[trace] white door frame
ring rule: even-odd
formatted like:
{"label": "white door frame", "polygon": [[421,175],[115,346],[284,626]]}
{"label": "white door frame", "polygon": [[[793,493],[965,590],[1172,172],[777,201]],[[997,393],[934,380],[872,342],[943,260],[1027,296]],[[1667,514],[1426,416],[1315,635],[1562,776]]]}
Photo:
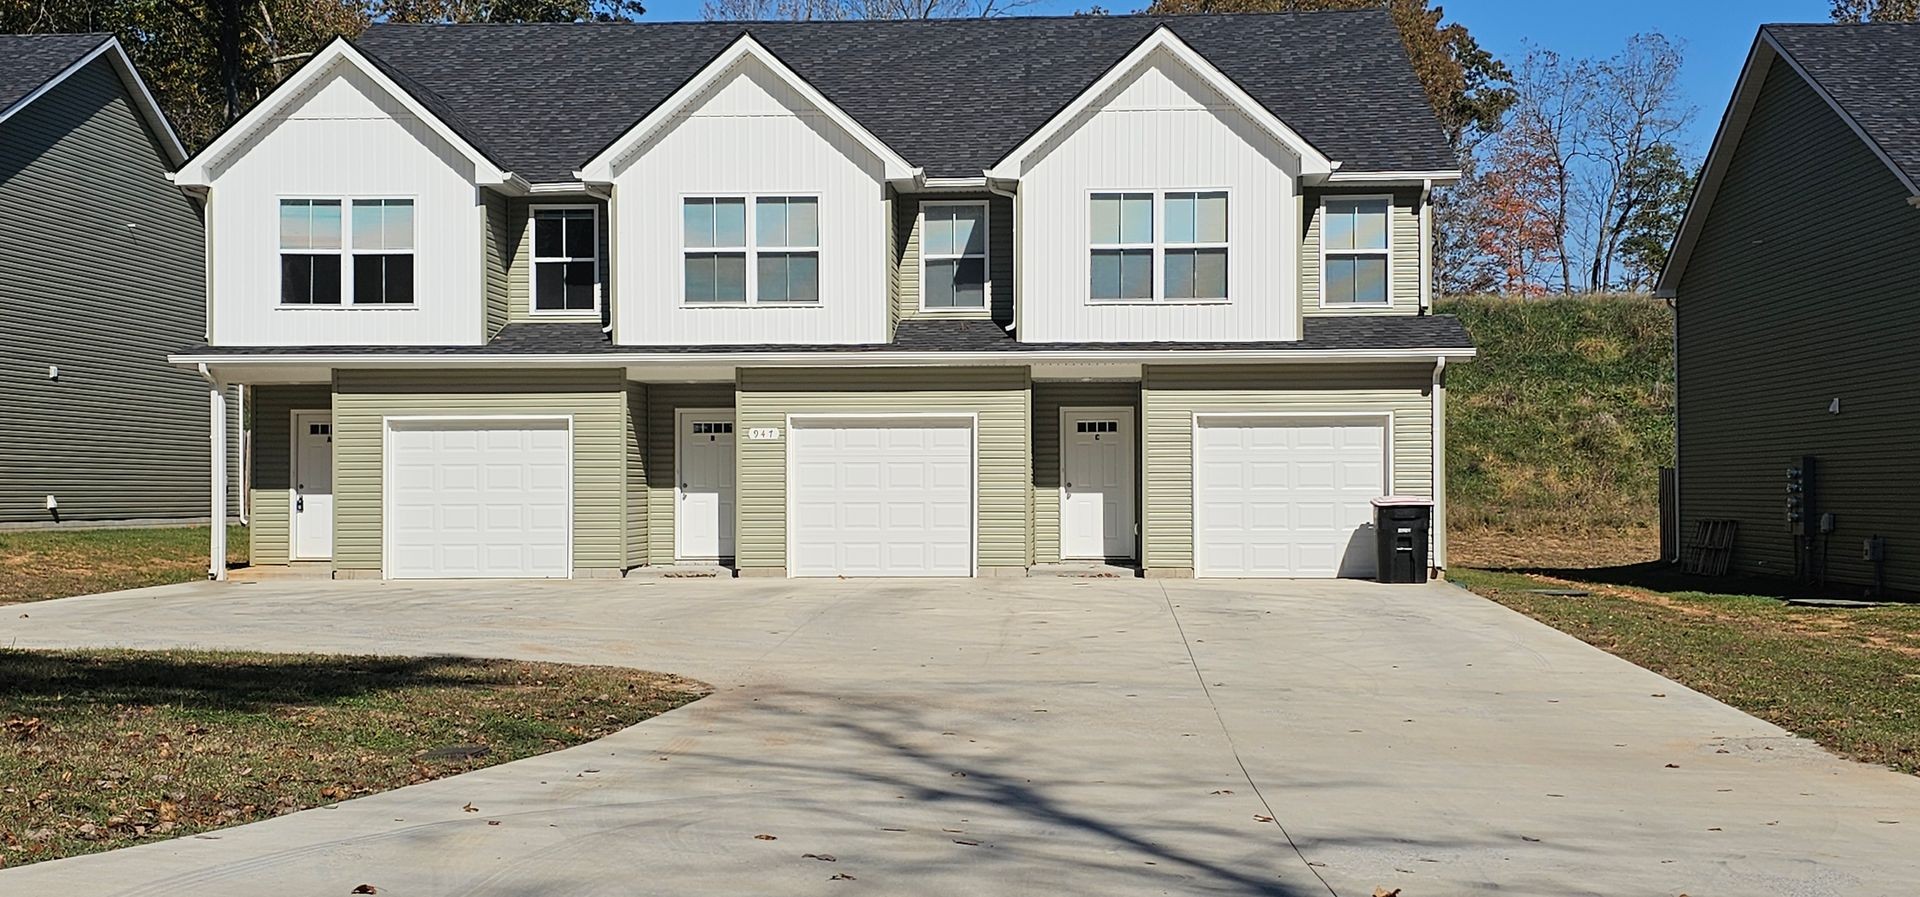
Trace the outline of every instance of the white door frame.
{"label": "white door frame", "polygon": [[[683,549],[684,528],[680,512],[685,499],[682,463],[686,455],[687,428],[684,419],[688,416],[724,417],[733,425],[735,492],[734,501],[735,519],[721,522],[733,530],[734,554],[738,553],[738,535],[739,469],[738,460],[740,437],[736,408],[676,408],[674,418],[675,433],[674,452],[674,561],[679,562],[689,557]],[[728,560],[726,555],[717,558],[697,557],[691,560],[714,562]]]}
{"label": "white door frame", "polygon": [[[299,553],[298,526],[301,501],[299,482],[301,436],[303,423],[310,423],[314,417],[322,417],[331,429],[332,413],[330,408],[314,409],[291,409],[289,423],[290,451],[288,503],[288,561],[330,560],[332,555],[320,556],[307,556]],[[329,442],[330,495],[335,494],[333,462],[333,443],[330,437]],[[331,518],[328,522],[329,529],[334,526]],[[330,533],[329,545],[333,541],[331,537],[338,533]]]}
{"label": "white door frame", "polygon": [[1139,441],[1135,421],[1136,415],[1133,406],[1063,406],[1059,409],[1059,423],[1058,484],[1057,488],[1059,531],[1062,560],[1093,560],[1086,558],[1068,558],[1066,552],[1066,466],[1070,418],[1076,416],[1109,416],[1125,418],[1128,441],[1128,459],[1130,467],[1128,513],[1133,522],[1128,554],[1123,557],[1104,557],[1100,560],[1137,560],[1139,551],[1139,512],[1138,503],[1140,480]]}
{"label": "white door frame", "polygon": [[444,415],[386,415],[381,418],[381,574],[383,579],[392,579],[390,553],[393,542],[392,523],[395,518],[392,507],[393,492],[385,486],[394,479],[391,432],[394,424],[423,423],[435,424],[564,422],[567,435],[566,468],[566,535],[567,579],[574,577],[575,420],[571,413],[562,414]]}
{"label": "white door frame", "polygon": [[865,423],[896,421],[949,421],[966,422],[969,430],[969,474],[970,496],[969,523],[970,557],[969,576],[979,576],[979,523],[980,513],[979,490],[979,414],[975,412],[819,413],[790,414],[785,415],[785,464],[783,488],[785,563],[788,578],[797,578],[792,521],[794,517],[794,472],[795,458],[792,435],[796,421],[803,426],[817,426],[834,421]]}
{"label": "white door frame", "polygon": [[1383,492],[1396,495],[1394,464],[1395,411],[1389,410],[1372,410],[1293,412],[1281,412],[1266,410],[1210,410],[1193,414],[1189,443],[1190,489],[1190,542],[1193,552],[1194,576],[1204,578],[1212,575],[1204,563],[1199,500],[1203,488],[1202,473],[1203,467],[1198,460],[1199,432],[1205,420],[1213,419],[1278,421],[1287,423],[1318,422],[1333,424],[1359,422],[1381,425],[1383,429]]}

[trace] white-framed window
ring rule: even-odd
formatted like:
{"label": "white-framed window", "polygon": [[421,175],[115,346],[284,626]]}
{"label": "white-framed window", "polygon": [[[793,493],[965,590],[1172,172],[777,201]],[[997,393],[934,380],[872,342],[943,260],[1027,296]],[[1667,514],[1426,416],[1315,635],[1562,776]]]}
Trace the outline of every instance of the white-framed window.
{"label": "white-framed window", "polygon": [[683,301],[691,305],[736,304],[808,304],[818,302],[820,253],[818,197],[803,195],[758,195],[754,196],[692,196],[683,198]]}
{"label": "white-framed window", "polygon": [[411,305],[414,301],[415,210],[412,198],[284,198],[279,201],[279,238],[281,269],[280,300],[282,305]]}
{"label": "white-framed window", "polygon": [[1344,196],[1323,198],[1319,212],[1321,254],[1320,303],[1324,306],[1382,306],[1391,303],[1391,196]]}
{"label": "white-framed window", "polygon": [[921,308],[926,309],[985,309],[988,303],[988,204],[984,201],[922,203],[921,266]]}
{"label": "white-framed window", "polygon": [[1089,193],[1089,300],[1096,302],[1183,301],[1225,301],[1228,297],[1228,193],[1223,190],[1181,190],[1173,191],[1101,191]]}
{"label": "white-framed window", "polygon": [[537,315],[595,312],[599,307],[598,213],[596,207],[581,205],[532,206],[533,249],[532,262],[532,313]]}

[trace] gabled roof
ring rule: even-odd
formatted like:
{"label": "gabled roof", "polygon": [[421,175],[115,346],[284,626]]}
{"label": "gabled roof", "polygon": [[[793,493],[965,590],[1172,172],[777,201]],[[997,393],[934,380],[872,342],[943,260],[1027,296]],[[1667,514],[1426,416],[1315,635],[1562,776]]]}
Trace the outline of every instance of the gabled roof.
{"label": "gabled roof", "polygon": [[0,123],[13,116],[88,64],[104,56],[111,62],[133,100],[136,110],[145,118],[171,164],[179,164],[186,156],[183,146],[121,45],[113,35],[104,33],[78,34],[0,35]]}
{"label": "gabled roof", "polygon": [[671,97],[745,33],[901,157],[935,177],[977,177],[1053,118],[1163,25],[1273,115],[1349,172],[1449,171],[1457,166],[1390,19],[1383,10],[1203,16],[1020,17],[918,21],[633,23],[533,25],[374,25],[356,43],[386,69],[403,75],[465,123],[468,139],[497,153],[500,164],[539,184],[572,181],[574,171]]}
{"label": "gabled roof", "polygon": [[1785,64],[1807,83],[1913,196],[1908,201],[1920,206],[1920,23],[1876,23],[1872,24],[1768,25],[1761,26],[1716,135],[1654,293],[1673,297],[1770,69],[1776,64]]}

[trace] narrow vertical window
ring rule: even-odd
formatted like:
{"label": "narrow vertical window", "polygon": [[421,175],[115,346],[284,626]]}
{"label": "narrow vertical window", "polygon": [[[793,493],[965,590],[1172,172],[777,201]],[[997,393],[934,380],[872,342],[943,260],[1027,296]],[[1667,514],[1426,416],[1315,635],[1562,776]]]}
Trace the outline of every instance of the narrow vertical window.
{"label": "narrow vertical window", "polygon": [[281,303],[295,305],[340,304],[342,300],[342,232],[341,201],[335,200],[288,199],[280,202],[279,215],[281,275]]}
{"label": "narrow vertical window", "polygon": [[929,203],[923,207],[923,230],[920,249],[922,264],[922,307],[928,309],[981,309],[986,307],[988,258],[987,204],[976,203]]}
{"label": "narrow vertical window", "polygon": [[1327,305],[1384,305],[1390,302],[1389,277],[1390,258],[1389,227],[1390,199],[1380,198],[1327,199],[1322,203],[1320,225],[1322,253],[1321,302]]}
{"label": "narrow vertical window", "polygon": [[1095,300],[1141,300],[1154,298],[1154,194],[1143,193],[1094,193],[1090,198],[1090,297]]}
{"label": "narrow vertical window", "polygon": [[819,298],[819,228],[817,199],[810,197],[759,197],[755,204],[755,236],[757,300],[761,302],[816,302]]}
{"label": "narrow vertical window", "polygon": [[687,198],[683,205],[684,267],[684,296],[687,303],[737,303],[746,301],[747,259],[746,201],[742,198]]}
{"label": "narrow vertical window", "polygon": [[357,199],[352,202],[351,226],[353,267],[352,298],[355,305],[388,304],[411,304],[414,300],[414,205],[411,199]]}
{"label": "narrow vertical window", "polygon": [[539,313],[591,312],[598,309],[598,251],[597,212],[591,208],[536,208],[533,212],[533,311]]}
{"label": "narrow vertical window", "polygon": [[1165,197],[1164,299],[1227,299],[1228,221],[1227,198],[1225,192],[1168,192]]}

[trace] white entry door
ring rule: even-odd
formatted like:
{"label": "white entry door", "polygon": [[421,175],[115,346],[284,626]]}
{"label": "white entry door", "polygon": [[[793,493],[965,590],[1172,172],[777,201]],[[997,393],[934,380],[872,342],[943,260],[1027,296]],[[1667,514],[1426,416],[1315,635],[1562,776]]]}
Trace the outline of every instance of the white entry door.
{"label": "white entry door", "polygon": [[293,432],[292,485],[290,500],[290,558],[294,560],[317,560],[331,558],[333,537],[332,447],[331,416],[329,411],[294,411],[292,417]]}
{"label": "white entry door", "polygon": [[734,557],[735,458],[734,412],[726,409],[712,410],[682,409],[676,415],[679,433],[676,460],[678,480],[674,525],[676,537],[676,561],[715,562]]}
{"label": "white entry door", "polygon": [[1204,417],[1195,429],[1194,466],[1194,530],[1197,574],[1205,576],[1330,578],[1373,576],[1376,566],[1371,500],[1386,494],[1389,479],[1387,429],[1380,418]]}
{"label": "white entry door", "polygon": [[794,420],[789,435],[789,569],[793,576],[971,576],[973,572],[973,431],[971,419],[901,419]]}
{"label": "white entry door", "polygon": [[1060,497],[1061,557],[1066,560],[1130,559],[1135,555],[1134,450],[1134,416],[1131,408],[1063,408],[1061,418],[1061,472]]}
{"label": "white entry door", "polygon": [[386,575],[396,578],[565,578],[571,575],[572,458],[570,421],[559,419],[437,420],[391,420],[387,422],[385,493]]}

